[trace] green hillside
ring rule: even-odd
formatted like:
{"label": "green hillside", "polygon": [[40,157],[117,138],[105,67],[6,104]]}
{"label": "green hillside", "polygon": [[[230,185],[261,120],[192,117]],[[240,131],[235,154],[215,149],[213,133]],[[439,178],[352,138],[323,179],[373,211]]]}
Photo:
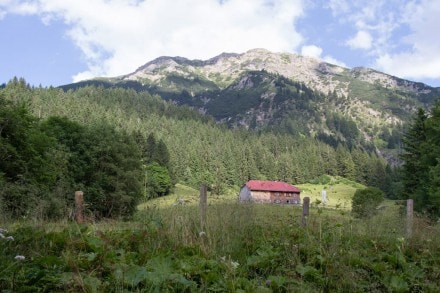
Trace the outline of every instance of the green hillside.
{"label": "green hillside", "polygon": [[348,69],[295,54],[273,53],[263,49],[255,49],[242,54],[223,54],[208,60],[191,60],[181,57],[160,57],[145,64],[132,73],[120,77],[96,79],[63,86],[63,90],[74,89],[89,85],[101,85],[107,88],[121,87],[157,94],[165,100],[181,105],[186,105],[202,113],[231,128],[243,128],[256,131],[269,131],[291,135],[295,137],[313,137],[336,148],[339,143],[350,148],[355,147],[375,151],[379,150],[389,162],[396,163],[400,139],[406,124],[419,107],[426,109],[432,106],[440,96],[440,90],[423,84],[401,79],[367,68],[358,68]]}
{"label": "green hillside", "polygon": [[[57,135],[67,130],[47,132],[47,120],[55,116],[68,120],[67,124],[74,123],[78,129],[84,129],[84,147],[79,140],[67,140],[61,136],[56,139],[65,146],[52,145],[54,153],[59,153],[61,157],[80,161],[69,165],[69,161],[58,161],[57,171],[70,170],[75,173],[82,174],[80,166],[108,160],[106,156],[93,158],[93,154],[101,156],[100,148],[105,147],[105,141],[112,141],[110,136],[100,138],[95,133],[105,136],[107,132],[99,132],[99,127],[109,128],[108,132],[130,137],[126,142],[133,141],[137,150],[132,155],[140,154],[139,161],[145,170],[135,170],[143,174],[138,179],[144,197],[154,196],[148,186],[160,187],[154,183],[145,184],[153,177],[148,177],[148,169],[167,174],[171,184],[180,183],[197,188],[203,183],[209,186],[210,191],[218,195],[229,189],[237,189],[250,179],[283,180],[294,184],[305,183],[324,174],[342,176],[361,183],[380,187],[391,194],[387,187],[391,177],[386,172],[386,162],[374,153],[369,153],[362,149],[355,148],[349,149],[341,144],[336,148],[310,137],[300,137],[268,131],[259,133],[251,132],[242,129],[231,130],[187,107],[178,106],[144,92],[118,88],[86,87],[65,92],[60,89],[29,88],[24,81],[17,80],[8,84],[1,92],[2,99],[12,102],[5,110],[15,112],[15,106],[24,103],[36,120],[30,126],[30,130],[50,136]],[[162,144],[166,160],[161,163],[166,170],[150,166],[151,151],[147,138],[153,134],[157,142]],[[74,176],[77,186],[91,186],[91,181],[85,178],[85,182],[76,175],[67,175],[63,190],[67,197],[70,188],[75,189],[70,178]],[[4,177],[12,188],[18,188],[19,179],[37,175],[18,172],[14,177]],[[42,185],[36,189],[47,195],[57,192],[55,186],[50,187]],[[26,160],[31,164],[39,164],[28,159],[29,153],[18,153],[24,158],[22,170],[26,170]],[[34,158],[49,156],[51,147],[34,154]],[[21,141],[7,141],[12,147],[20,149]],[[94,150],[91,154],[78,152],[84,148]],[[114,146],[116,151],[121,146]],[[107,172],[113,170],[106,167]]]}

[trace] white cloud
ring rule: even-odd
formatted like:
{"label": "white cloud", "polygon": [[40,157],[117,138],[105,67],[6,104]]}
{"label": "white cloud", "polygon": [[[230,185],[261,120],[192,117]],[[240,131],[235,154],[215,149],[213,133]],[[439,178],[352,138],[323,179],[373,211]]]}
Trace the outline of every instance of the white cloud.
{"label": "white cloud", "polygon": [[373,39],[371,35],[366,31],[362,30],[357,32],[356,36],[350,39],[346,42],[348,46],[354,49],[362,49],[367,50],[371,48],[372,46]]}
{"label": "white cloud", "polygon": [[425,0],[418,3],[412,2],[405,6],[403,17],[405,24],[409,26],[411,32],[402,38],[402,42],[408,45],[409,49],[398,51],[394,53],[383,54],[377,58],[376,65],[384,70],[406,78],[440,78],[440,40],[436,35],[436,29],[440,28],[440,2]]}
{"label": "white cloud", "polygon": [[83,52],[88,65],[88,71],[75,74],[74,81],[95,76],[114,76],[129,73],[148,61],[159,56],[166,55],[203,59],[212,57],[223,52],[243,52],[249,49],[260,47],[275,51],[294,51],[302,42],[302,36],[295,31],[294,21],[303,14],[302,0],[229,0],[225,1],[211,0],[158,0],[138,1],[116,0],[39,0],[37,1],[16,1],[8,6],[11,13],[30,14],[38,14],[44,23],[49,25],[52,19],[60,20],[71,26],[67,34]]}
{"label": "white cloud", "polygon": [[322,48],[315,45],[306,45],[301,47],[301,54],[305,56],[307,56],[324,61],[326,62],[344,67],[347,67],[345,63],[336,59],[333,57],[328,55],[322,56],[323,50]]}
{"label": "white cloud", "polygon": [[338,60],[335,58],[331,56],[327,55],[325,56],[324,56],[323,60],[328,63],[337,65],[339,66],[348,68],[348,66],[342,61]]}
{"label": "white cloud", "polygon": [[[393,48],[394,45],[390,42],[394,31],[398,28],[401,23],[400,9],[404,0],[377,0],[375,1],[365,0],[350,2],[350,6],[336,12],[343,21],[356,30],[356,34],[347,40],[345,44],[352,49],[360,49],[368,51],[370,55],[381,54]],[[341,15],[344,11],[346,13]],[[344,2],[348,5],[348,2]]]}
{"label": "white cloud", "polygon": [[337,15],[348,13],[350,10],[350,4],[345,0],[330,0],[327,4],[327,5],[331,10],[334,16],[339,16]]}
{"label": "white cloud", "polygon": [[[207,59],[223,52],[243,52],[253,48],[264,48],[274,51],[300,51],[304,54],[330,63],[347,66],[330,55],[348,59],[353,52],[344,55],[344,50],[363,50],[355,52],[357,65],[370,66],[397,76],[414,79],[427,78],[440,79],[440,38],[436,37],[435,29],[440,28],[440,0],[330,0],[315,4],[308,0],[62,0],[0,0],[0,21],[7,13],[23,15],[38,15],[46,26],[62,22],[70,28],[65,34],[83,53],[88,69],[75,75],[74,81],[97,76],[115,76],[128,73],[152,59],[162,55],[181,56],[193,59]],[[331,11],[333,23],[326,22],[327,26],[322,28],[323,34],[330,41],[319,43],[320,47],[313,45],[305,45],[319,42],[319,40],[306,40],[297,30],[297,20],[301,18],[307,21],[307,12],[321,4]],[[342,45],[347,48],[328,47],[326,43]],[[313,25],[321,25],[316,20]]]}
{"label": "white cloud", "polygon": [[376,63],[377,67],[382,69],[386,72],[388,72],[400,77],[407,78],[412,78],[419,79],[423,78],[432,79],[440,78],[440,58],[438,57],[438,53],[433,52],[425,55],[418,52],[407,52],[403,53],[390,55],[384,55],[377,58]]}
{"label": "white cloud", "polygon": [[424,0],[378,0],[374,1],[368,0],[351,1],[341,0],[331,0],[328,5],[333,14],[342,23],[356,31],[355,36],[348,39],[345,44],[352,49],[363,49],[372,60],[369,66],[403,78],[416,79],[440,79],[440,39],[436,35],[436,29],[440,28],[440,1]]}
{"label": "white cloud", "polygon": [[308,46],[303,46],[301,49],[301,55],[312,57],[320,60],[323,49],[317,46],[313,45],[306,45]]}

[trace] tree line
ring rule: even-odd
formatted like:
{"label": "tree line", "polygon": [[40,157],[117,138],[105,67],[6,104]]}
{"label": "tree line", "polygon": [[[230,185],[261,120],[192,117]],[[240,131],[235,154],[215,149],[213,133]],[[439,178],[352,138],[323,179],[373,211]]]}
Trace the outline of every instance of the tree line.
{"label": "tree line", "polygon": [[339,144],[335,147],[311,137],[297,137],[287,134],[271,132],[252,132],[241,129],[232,130],[189,108],[175,105],[149,93],[117,88],[88,87],[65,91],[54,88],[30,88],[23,79],[14,79],[0,90],[1,107],[0,134],[0,182],[2,186],[0,194],[2,212],[11,217],[21,217],[29,215],[53,218],[65,216],[71,206],[74,190],[83,189],[91,213],[98,217],[120,217],[131,215],[138,201],[167,194],[177,182],[197,187],[202,183],[207,184],[212,192],[220,195],[227,189],[237,189],[250,179],[282,180],[295,184],[306,182],[325,174],[342,176],[369,185],[381,188],[390,196],[395,196],[391,189],[392,173],[384,160],[373,153],[360,148],[352,148]]}

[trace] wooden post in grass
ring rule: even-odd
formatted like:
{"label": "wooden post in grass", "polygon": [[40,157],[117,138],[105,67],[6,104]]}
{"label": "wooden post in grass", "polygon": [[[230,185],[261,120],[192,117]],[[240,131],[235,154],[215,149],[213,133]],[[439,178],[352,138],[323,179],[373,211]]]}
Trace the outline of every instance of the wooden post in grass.
{"label": "wooden post in grass", "polygon": [[84,222],[84,201],[83,192],[81,191],[76,191],[75,194],[75,221],[79,224],[85,223]]}
{"label": "wooden post in grass", "polygon": [[307,218],[309,214],[310,197],[305,197],[303,200],[303,206],[302,221],[302,225],[303,227],[307,226]]}
{"label": "wooden post in grass", "polygon": [[411,238],[412,234],[413,220],[413,199],[408,199],[407,201],[407,205],[406,222],[406,235],[407,239]]}
{"label": "wooden post in grass", "polygon": [[200,188],[200,200],[199,204],[200,212],[201,228],[203,232],[204,231],[206,226],[207,205],[207,186],[203,184],[202,184]]}

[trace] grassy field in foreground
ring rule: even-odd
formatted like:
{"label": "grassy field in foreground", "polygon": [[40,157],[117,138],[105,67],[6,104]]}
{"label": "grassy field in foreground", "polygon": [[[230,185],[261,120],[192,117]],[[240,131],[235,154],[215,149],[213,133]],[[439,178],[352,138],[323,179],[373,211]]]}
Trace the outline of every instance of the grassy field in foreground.
{"label": "grassy field in foreground", "polygon": [[[206,223],[201,224],[198,203],[199,191],[178,184],[174,195],[153,200],[142,205],[131,221],[110,221],[84,224],[64,223],[0,223],[0,228],[8,228],[0,242],[0,291],[9,292],[373,292],[440,292],[440,224],[431,224],[422,218],[415,217],[413,233],[409,239],[405,232],[405,218],[398,205],[387,201],[388,208],[379,210],[377,215],[369,219],[355,219],[343,208],[329,208],[316,204],[311,207],[306,228],[301,225],[302,207],[265,204],[239,204],[236,199],[238,192],[219,197],[209,195]],[[340,185],[332,184],[335,197],[347,198],[355,190],[342,181]],[[304,193],[319,194],[324,185],[302,185]],[[186,205],[176,204],[180,198],[186,201]]]}

